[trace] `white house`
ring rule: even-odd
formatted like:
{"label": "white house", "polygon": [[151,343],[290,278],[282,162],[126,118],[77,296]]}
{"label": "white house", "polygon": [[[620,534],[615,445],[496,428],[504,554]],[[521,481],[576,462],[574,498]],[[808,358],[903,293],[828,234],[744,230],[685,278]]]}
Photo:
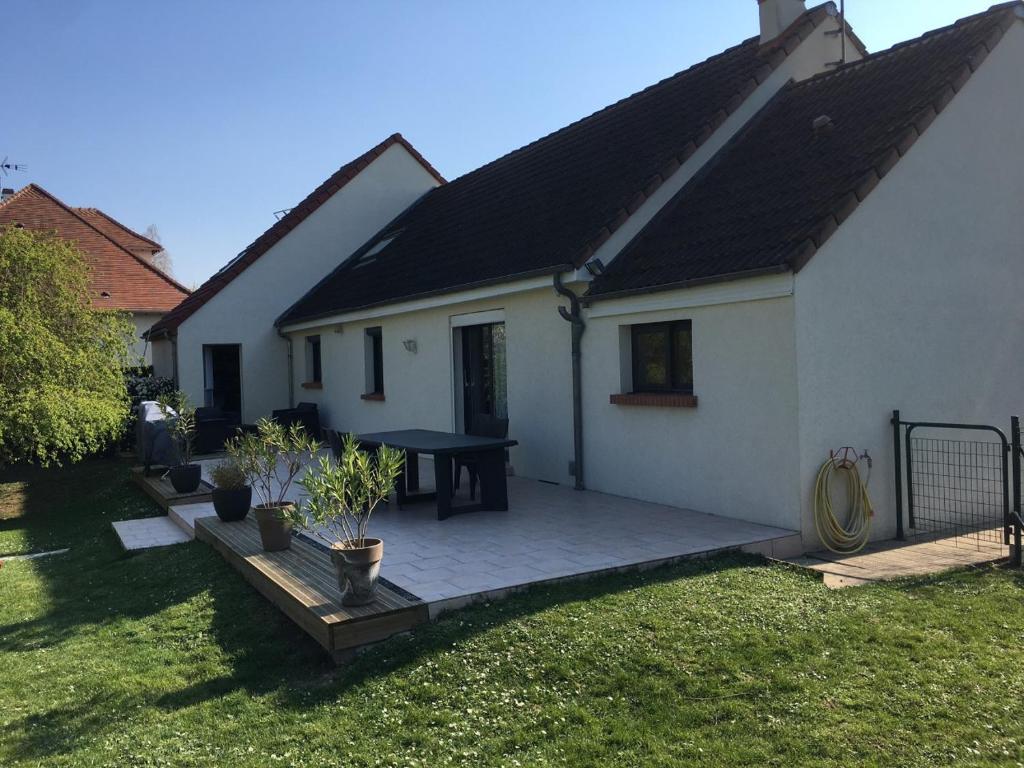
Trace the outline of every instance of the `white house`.
{"label": "white house", "polygon": [[[898,407],[926,417],[1003,422],[1019,407],[1013,384],[1024,371],[1014,350],[1024,331],[1017,294],[1024,278],[1024,162],[1019,151],[1024,121],[1024,3],[1012,2],[871,56],[829,3],[807,10],[799,0],[760,0],[762,34],[447,184],[407,147],[401,172],[382,174],[377,199],[353,216],[364,200],[357,175],[232,280],[216,276],[208,298],[186,300],[176,332],[180,384],[201,399],[206,344],[241,344],[241,396],[246,420],[297,399],[318,402],[325,424],[347,432],[419,427],[463,432],[478,412],[509,417],[513,468],[520,475],[802,530],[809,548],[817,544],[811,517],[814,477],[830,449],[853,445],[874,457],[875,537],[894,534],[891,410]],[[156,330],[174,336],[166,321]]]}

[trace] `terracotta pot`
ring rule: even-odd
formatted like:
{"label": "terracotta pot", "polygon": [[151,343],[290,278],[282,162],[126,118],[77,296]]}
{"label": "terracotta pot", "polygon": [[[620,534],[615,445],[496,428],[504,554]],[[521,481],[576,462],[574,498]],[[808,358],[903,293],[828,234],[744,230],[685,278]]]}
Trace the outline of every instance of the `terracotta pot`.
{"label": "terracotta pot", "polygon": [[223,522],[237,522],[242,520],[246,517],[251,506],[252,488],[246,486],[238,489],[227,489],[215,488],[212,492],[212,502],[217,515]]}
{"label": "terracotta pot", "polygon": [[282,551],[290,548],[292,522],[283,516],[284,511],[292,507],[291,502],[280,505],[256,505],[253,509],[259,528],[262,544],[265,551]]}
{"label": "terracotta pot", "polygon": [[187,464],[173,467],[169,470],[169,478],[172,485],[176,492],[180,494],[192,493],[197,490],[201,482],[201,466],[197,464]]}
{"label": "terracotta pot", "polygon": [[342,591],[342,604],[348,606],[365,605],[375,600],[383,551],[383,543],[380,539],[364,538],[364,547],[349,547],[339,544],[334,545],[331,550],[331,557],[337,571],[339,586]]}

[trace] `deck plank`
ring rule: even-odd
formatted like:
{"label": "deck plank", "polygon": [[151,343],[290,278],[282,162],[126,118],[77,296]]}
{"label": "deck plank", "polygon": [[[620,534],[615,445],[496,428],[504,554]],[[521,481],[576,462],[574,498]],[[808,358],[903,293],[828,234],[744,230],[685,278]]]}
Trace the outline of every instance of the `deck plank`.
{"label": "deck plank", "polygon": [[163,477],[159,474],[146,475],[142,467],[132,467],[132,480],[166,512],[173,505],[193,504],[211,501],[213,487],[206,480],[201,481],[199,488],[194,492],[185,494],[179,493],[174,489],[169,479]]}
{"label": "deck plank", "polygon": [[977,539],[966,537],[921,537],[903,541],[889,541],[873,542],[858,553],[843,555],[822,551],[789,560],[791,564],[807,568],[824,576],[826,585],[836,587],[851,586],[905,577],[925,575],[958,568],[981,565],[1008,557],[1008,548],[1001,543],[987,540],[995,535]]}
{"label": "deck plank", "polygon": [[214,517],[197,518],[195,525],[196,538],[211,545],[261,593],[336,658],[341,658],[344,651],[406,631],[429,619],[426,603],[379,584],[377,601],[367,606],[341,606],[341,593],[333,564],[328,553],[302,538],[294,538],[290,549],[280,552],[263,552],[256,522],[250,518],[238,523],[225,523]]}

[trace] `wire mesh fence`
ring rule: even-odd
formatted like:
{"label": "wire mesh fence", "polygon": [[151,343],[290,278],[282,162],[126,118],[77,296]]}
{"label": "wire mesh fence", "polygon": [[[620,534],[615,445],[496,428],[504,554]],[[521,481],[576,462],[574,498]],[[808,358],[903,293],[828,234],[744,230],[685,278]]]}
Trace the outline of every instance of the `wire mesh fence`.
{"label": "wire mesh fence", "polygon": [[1007,497],[1006,448],[999,442],[912,437],[909,442],[908,463],[909,493],[912,497],[911,526],[915,534],[948,536],[966,540],[962,543],[1003,543]]}

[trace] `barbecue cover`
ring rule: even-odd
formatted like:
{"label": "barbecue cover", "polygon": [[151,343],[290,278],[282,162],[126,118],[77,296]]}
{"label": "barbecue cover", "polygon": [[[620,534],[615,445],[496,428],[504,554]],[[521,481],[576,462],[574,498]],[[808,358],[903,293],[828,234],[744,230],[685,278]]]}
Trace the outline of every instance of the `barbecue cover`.
{"label": "barbecue cover", "polygon": [[[174,466],[179,462],[177,447],[168,430],[165,417],[156,401],[144,401],[138,405],[136,443],[139,461],[146,467],[155,465]],[[170,416],[176,417],[176,413],[169,409]]]}

